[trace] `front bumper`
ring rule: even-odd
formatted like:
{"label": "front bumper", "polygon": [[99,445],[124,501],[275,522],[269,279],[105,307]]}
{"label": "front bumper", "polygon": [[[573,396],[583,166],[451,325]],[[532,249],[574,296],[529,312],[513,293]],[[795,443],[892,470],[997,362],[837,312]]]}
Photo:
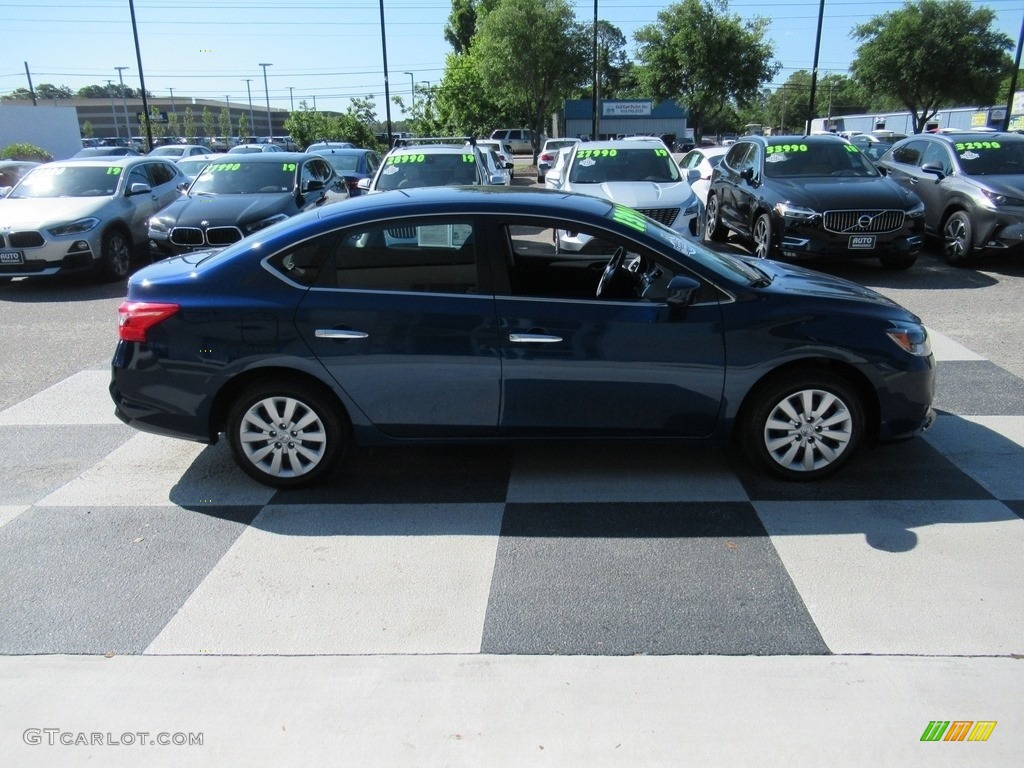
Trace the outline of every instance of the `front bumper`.
{"label": "front bumper", "polygon": [[[96,232],[64,236],[54,236],[42,231],[35,233],[13,232],[6,240],[0,236],[0,278],[51,276],[61,274],[91,271],[101,257],[101,237],[98,227]],[[20,245],[13,235],[37,234],[43,241],[38,245]]]}
{"label": "front bumper", "polygon": [[818,222],[806,223],[777,217],[775,223],[780,233],[778,244],[783,257],[791,259],[834,256],[848,258],[874,258],[890,255],[913,255],[921,250],[924,240],[924,229],[923,220],[913,220],[910,224],[895,232],[875,233],[838,233],[825,230]]}

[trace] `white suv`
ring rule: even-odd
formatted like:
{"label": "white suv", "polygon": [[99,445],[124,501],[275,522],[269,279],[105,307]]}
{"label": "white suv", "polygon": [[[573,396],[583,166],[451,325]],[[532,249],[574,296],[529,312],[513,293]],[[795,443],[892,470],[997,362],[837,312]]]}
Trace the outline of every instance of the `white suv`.
{"label": "white suv", "polygon": [[521,154],[532,154],[533,150],[533,133],[528,129],[523,128],[521,129],[498,129],[493,131],[489,138],[493,140],[501,141],[510,145],[514,153]]}
{"label": "white suv", "polygon": [[481,150],[474,145],[467,144],[466,138],[421,139],[408,139],[387,153],[373,178],[360,180],[359,187],[369,193],[398,189],[435,186],[462,185],[487,185],[504,182],[491,180]]}

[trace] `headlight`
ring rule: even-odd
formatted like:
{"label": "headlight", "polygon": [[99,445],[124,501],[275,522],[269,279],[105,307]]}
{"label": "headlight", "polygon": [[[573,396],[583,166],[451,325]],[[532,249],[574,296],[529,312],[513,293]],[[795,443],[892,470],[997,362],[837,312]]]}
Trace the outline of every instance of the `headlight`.
{"label": "headlight", "polygon": [[983,189],[981,191],[987,200],[992,206],[997,207],[1007,206],[1014,207],[1024,207],[1024,199],[999,194]]}
{"label": "headlight", "polygon": [[814,210],[784,202],[780,202],[775,205],[775,211],[780,215],[786,218],[798,221],[811,221],[820,215]]}
{"label": "headlight", "polygon": [[150,219],[149,218],[148,227],[150,233],[167,234],[169,230],[169,226],[168,223],[156,217],[154,217]]}
{"label": "headlight", "polygon": [[281,213],[259,221],[245,225],[242,227],[248,235],[267,227],[285,220],[289,217],[285,214]]}
{"label": "headlight", "polygon": [[920,218],[924,217],[925,213],[925,207],[923,202],[919,202],[906,212],[906,216],[909,218]]}
{"label": "headlight", "polygon": [[54,227],[48,229],[49,233],[55,236],[60,236],[84,233],[92,229],[99,223],[100,219],[93,217],[81,219],[71,223]]}
{"label": "headlight", "polygon": [[927,332],[923,326],[908,323],[900,324],[886,332],[890,339],[908,353],[915,356],[926,357],[931,354],[931,347]]}

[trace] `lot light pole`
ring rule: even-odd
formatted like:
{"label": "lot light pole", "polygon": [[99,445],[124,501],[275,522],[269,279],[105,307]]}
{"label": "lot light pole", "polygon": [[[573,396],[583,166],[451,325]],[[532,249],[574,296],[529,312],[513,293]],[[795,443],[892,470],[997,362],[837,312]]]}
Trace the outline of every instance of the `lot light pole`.
{"label": "lot light pole", "polygon": [[[249,106],[249,117],[250,131],[254,131],[254,120],[252,103],[251,90],[250,84],[252,79],[245,79],[247,86],[247,90]],[[240,137],[241,139],[245,137]]]}
{"label": "lot light pole", "polygon": [[108,94],[110,98],[112,117],[115,129],[115,135],[120,139],[119,125],[115,107],[114,97],[112,87],[112,81],[108,79],[107,81],[108,89]]}
{"label": "lot light pole", "polygon": [[290,112],[294,112],[294,106],[293,93],[294,87],[289,86],[290,111]]}
{"label": "lot light pole", "polygon": [[121,90],[124,118],[126,122],[126,128],[127,136],[130,142],[132,136],[132,132],[130,126],[123,80],[123,71],[130,68],[122,66],[116,67],[115,68],[118,72]]}
{"label": "lot light pole", "polygon": [[415,109],[415,103],[414,80],[414,73],[410,72],[404,72],[402,73],[410,76],[410,91],[411,99],[410,112]]}
{"label": "lot light pole", "polygon": [[176,115],[176,108],[174,96],[174,89],[169,87],[172,109],[172,113]]}
{"label": "lot light pole", "polygon": [[272,125],[271,114],[269,100],[269,92],[267,84],[267,67],[272,66],[272,63],[261,63],[259,64],[263,69],[263,75],[265,86],[265,91],[268,127],[268,140],[269,142],[273,134]]}

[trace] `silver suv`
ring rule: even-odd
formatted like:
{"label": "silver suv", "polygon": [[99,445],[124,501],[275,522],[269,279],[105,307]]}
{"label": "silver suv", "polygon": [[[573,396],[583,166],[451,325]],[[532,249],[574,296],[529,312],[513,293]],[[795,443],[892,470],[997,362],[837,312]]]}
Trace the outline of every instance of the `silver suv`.
{"label": "silver suv", "polygon": [[504,180],[492,179],[480,149],[473,144],[466,143],[470,139],[445,137],[408,139],[401,145],[394,148],[386,155],[373,178],[361,180],[358,187],[370,193],[399,189],[436,186],[463,185],[486,185],[503,184]]}
{"label": "silver suv", "polygon": [[510,145],[514,153],[519,154],[532,154],[534,148],[533,139],[533,133],[528,129],[523,128],[519,129],[498,129],[493,131],[489,138],[493,140],[497,140]]}
{"label": "silver suv", "polygon": [[46,163],[32,170],[0,202],[0,279],[24,276],[45,276],[63,273],[94,271],[105,280],[121,280],[129,274],[132,249],[148,242],[148,218],[177,199],[188,180],[174,163],[164,158],[140,156],[136,157],[107,157]]}

